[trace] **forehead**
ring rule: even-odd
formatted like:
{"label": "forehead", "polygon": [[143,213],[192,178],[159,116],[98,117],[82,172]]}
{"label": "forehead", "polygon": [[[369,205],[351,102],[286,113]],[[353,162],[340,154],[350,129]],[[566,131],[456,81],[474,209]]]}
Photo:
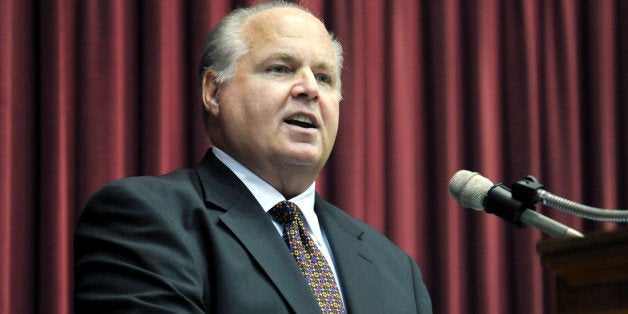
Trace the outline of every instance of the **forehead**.
{"label": "forehead", "polygon": [[309,13],[296,8],[276,8],[260,12],[252,16],[243,24],[242,29],[243,36],[247,42],[251,52],[258,53],[265,51],[269,53],[277,53],[276,50],[287,49],[291,51],[298,51],[299,55],[309,56],[331,62],[335,64],[335,58],[331,41],[328,32],[322,22]]}

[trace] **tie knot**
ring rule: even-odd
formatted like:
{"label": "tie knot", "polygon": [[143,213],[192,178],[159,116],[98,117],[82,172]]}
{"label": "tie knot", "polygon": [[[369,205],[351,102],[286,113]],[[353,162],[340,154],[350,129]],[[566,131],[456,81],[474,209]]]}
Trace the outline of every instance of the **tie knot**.
{"label": "tie knot", "polygon": [[290,224],[302,215],[300,210],[298,206],[292,202],[288,201],[282,201],[274,206],[269,212],[269,213],[279,224],[284,225]]}

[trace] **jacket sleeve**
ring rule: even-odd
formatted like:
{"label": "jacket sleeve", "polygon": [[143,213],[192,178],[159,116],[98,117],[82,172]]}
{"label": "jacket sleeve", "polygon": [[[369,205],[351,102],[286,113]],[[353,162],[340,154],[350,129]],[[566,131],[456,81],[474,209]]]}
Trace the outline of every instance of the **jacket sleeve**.
{"label": "jacket sleeve", "polygon": [[165,189],[146,188],[146,184],[139,184],[116,183],[108,185],[95,194],[85,207],[77,226],[75,234],[75,289],[74,293],[75,309],[76,313],[125,313],[129,312],[138,313],[202,313],[204,296],[208,289],[203,282],[205,267],[199,267],[204,261],[197,244],[185,227],[185,218],[181,216],[181,201]]}

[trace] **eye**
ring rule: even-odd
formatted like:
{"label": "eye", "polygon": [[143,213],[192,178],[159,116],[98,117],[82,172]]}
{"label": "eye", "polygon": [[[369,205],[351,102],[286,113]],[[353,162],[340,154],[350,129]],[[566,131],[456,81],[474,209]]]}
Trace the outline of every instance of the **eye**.
{"label": "eye", "polygon": [[274,65],[267,68],[267,72],[278,74],[288,73],[289,71],[288,67],[284,65]]}
{"label": "eye", "polygon": [[332,79],[330,75],[319,73],[320,74],[316,74],[315,76],[317,80],[318,81],[325,84],[331,84],[333,80]]}

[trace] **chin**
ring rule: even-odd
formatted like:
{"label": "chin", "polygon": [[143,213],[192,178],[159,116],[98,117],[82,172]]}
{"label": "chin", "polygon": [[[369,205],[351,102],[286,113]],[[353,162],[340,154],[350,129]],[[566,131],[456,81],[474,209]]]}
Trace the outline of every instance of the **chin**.
{"label": "chin", "polygon": [[286,145],[281,153],[281,160],[290,165],[312,167],[321,169],[329,156],[330,151],[326,151],[320,144],[315,144],[307,143],[309,144],[300,143],[295,145]]}
{"label": "chin", "polygon": [[306,158],[297,157],[287,158],[287,164],[298,166],[316,166],[320,164],[320,159]]}
{"label": "chin", "polygon": [[322,157],[319,152],[315,153],[309,152],[305,153],[304,151],[299,153],[293,153],[288,155],[284,157],[284,161],[288,164],[298,166],[310,166],[315,167],[320,166],[320,164],[324,162]]}

